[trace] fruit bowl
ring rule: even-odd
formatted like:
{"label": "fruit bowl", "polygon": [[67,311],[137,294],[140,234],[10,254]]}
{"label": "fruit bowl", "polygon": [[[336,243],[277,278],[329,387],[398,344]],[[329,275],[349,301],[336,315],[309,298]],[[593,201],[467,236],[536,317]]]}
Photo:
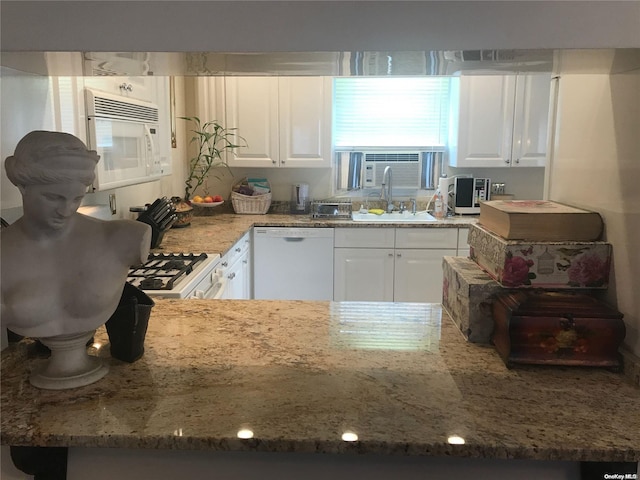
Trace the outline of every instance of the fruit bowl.
{"label": "fruit bowl", "polygon": [[215,202],[196,202],[192,200],[191,199],[191,204],[200,207],[210,208],[218,206],[224,204],[224,199],[223,201]]}

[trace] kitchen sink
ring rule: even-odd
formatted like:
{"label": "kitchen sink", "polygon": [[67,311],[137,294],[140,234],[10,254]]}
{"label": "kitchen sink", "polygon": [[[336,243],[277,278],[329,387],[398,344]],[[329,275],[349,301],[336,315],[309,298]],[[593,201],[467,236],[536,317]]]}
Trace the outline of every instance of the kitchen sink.
{"label": "kitchen sink", "polygon": [[357,222],[392,222],[403,223],[407,222],[418,223],[424,223],[437,221],[437,219],[425,211],[413,213],[406,211],[402,212],[383,213],[379,215],[372,213],[366,213],[352,212],[352,219]]}

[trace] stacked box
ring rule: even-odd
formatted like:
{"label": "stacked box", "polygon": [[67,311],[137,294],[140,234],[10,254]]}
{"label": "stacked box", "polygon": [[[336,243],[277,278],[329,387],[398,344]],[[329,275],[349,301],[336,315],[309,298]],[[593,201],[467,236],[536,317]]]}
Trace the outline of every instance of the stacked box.
{"label": "stacked box", "polygon": [[507,240],[478,225],[470,225],[468,240],[470,247],[470,257],[494,279],[502,285],[511,288],[523,288],[532,287],[552,289],[606,289],[608,285],[611,260],[611,245],[605,242],[550,242]]}
{"label": "stacked box", "polygon": [[468,341],[474,343],[489,343],[494,327],[492,315],[492,301],[497,294],[509,291],[502,287],[469,258],[445,256],[443,260],[443,296],[442,305]]}

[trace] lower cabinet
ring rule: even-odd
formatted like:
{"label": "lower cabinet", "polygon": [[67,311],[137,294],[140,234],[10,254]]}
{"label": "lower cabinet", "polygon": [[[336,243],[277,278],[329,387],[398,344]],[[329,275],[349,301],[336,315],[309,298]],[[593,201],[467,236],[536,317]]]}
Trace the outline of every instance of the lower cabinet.
{"label": "lower cabinet", "polygon": [[442,298],[442,257],[457,255],[458,235],[458,228],[383,228],[335,229],[334,267],[334,301],[375,301],[426,302],[439,303]]}
{"label": "lower cabinet", "polygon": [[394,249],[366,248],[334,248],[334,301],[394,301],[394,272],[395,268]]}
{"label": "lower cabinet", "polygon": [[250,253],[250,235],[247,233],[231,248],[221,261],[225,283],[225,288],[224,293],[220,298],[227,299],[248,299],[252,298],[251,286]]}
{"label": "lower cabinet", "polygon": [[442,289],[443,279],[442,266],[443,256],[456,256],[456,249],[395,249],[395,256],[394,293],[393,300],[397,302],[419,302],[440,303],[442,299]]}

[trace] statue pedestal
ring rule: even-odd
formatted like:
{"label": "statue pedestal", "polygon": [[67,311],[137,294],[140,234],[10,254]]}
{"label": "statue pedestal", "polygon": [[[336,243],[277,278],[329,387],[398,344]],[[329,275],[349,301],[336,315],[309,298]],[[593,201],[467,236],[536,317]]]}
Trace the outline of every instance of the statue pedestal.
{"label": "statue pedestal", "polygon": [[31,384],[38,388],[54,390],[59,390],[80,387],[96,382],[108,373],[108,366],[98,357],[87,355],[86,344],[96,331],[91,331],[51,337],[39,338],[39,340],[51,350],[51,356],[42,368],[33,372],[29,379]]}

